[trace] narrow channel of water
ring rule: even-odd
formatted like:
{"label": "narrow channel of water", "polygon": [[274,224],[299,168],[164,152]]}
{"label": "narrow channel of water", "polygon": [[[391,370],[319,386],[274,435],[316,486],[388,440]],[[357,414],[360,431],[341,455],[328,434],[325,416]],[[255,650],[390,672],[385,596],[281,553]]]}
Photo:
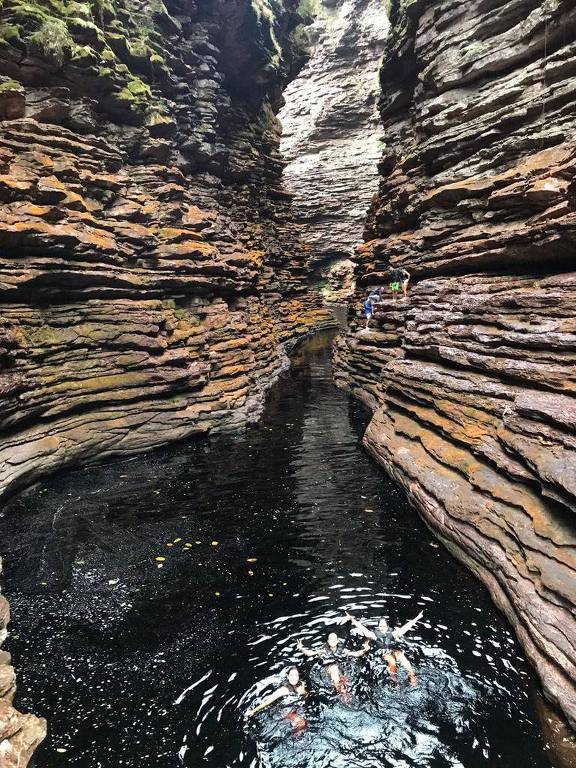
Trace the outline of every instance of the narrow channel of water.
{"label": "narrow channel of water", "polygon": [[[0,537],[13,616],[10,646],[19,672],[18,705],[50,719],[50,736],[36,757],[36,767],[77,766],[84,768],[267,767],[271,768],[549,767],[529,697],[530,673],[517,644],[482,587],[436,544],[398,489],[360,448],[367,415],[332,385],[327,336],[304,343],[292,369],[270,395],[264,419],[241,436],[196,441],[123,462],[65,473],[24,493],[9,503],[0,519]],[[304,664],[296,644],[300,637],[310,646],[319,645],[331,629],[346,639],[349,627],[339,623],[345,609],[373,623],[383,614],[394,624],[403,623],[422,609],[426,617],[411,634],[405,650],[417,668],[418,686],[391,685],[377,655],[345,664],[353,698],[348,706],[332,693],[321,669]],[[296,737],[280,704],[247,722],[242,713],[282,680],[283,671],[293,662],[304,667],[313,694],[301,709],[309,726]]]}

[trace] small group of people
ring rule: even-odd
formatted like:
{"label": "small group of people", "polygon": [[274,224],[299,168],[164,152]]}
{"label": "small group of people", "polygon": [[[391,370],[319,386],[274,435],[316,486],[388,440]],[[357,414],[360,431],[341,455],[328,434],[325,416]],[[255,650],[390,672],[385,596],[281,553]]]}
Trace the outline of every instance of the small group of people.
{"label": "small group of people", "polygon": [[[359,658],[365,655],[373,645],[382,657],[391,680],[396,686],[399,666],[405,671],[411,686],[415,686],[417,682],[416,674],[410,662],[403,651],[398,648],[398,641],[413,628],[422,617],[424,612],[420,612],[417,616],[399,628],[391,629],[384,618],[380,619],[375,629],[371,630],[349,613],[345,614],[346,620],[351,623],[359,635],[365,639],[362,647],[357,650],[349,650],[335,632],[329,633],[326,643],[321,648],[311,649],[304,647],[302,640],[298,641],[298,648],[306,657],[318,659],[330,683],[345,704],[350,704],[351,696],[347,677],[343,674],[339,663],[346,657]],[[246,717],[250,717],[279,701],[295,706],[308,696],[308,690],[297,667],[292,667],[288,670],[285,682],[258,705],[246,712]],[[284,716],[291,723],[294,730],[299,731],[306,727],[306,719],[294,709]]]}
{"label": "small group of people", "polygon": [[[408,298],[408,285],[411,275],[405,268],[394,268],[390,269],[390,286],[392,293],[393,301],[397,302],[400,291],[402,291],[404,301]],[[383,301],[384,297],[384,288],[379,287],[372,290],[365,301],[364,306],[364,313],[366,317],[366,328],[368,328],[374,312],[374,304]]]}

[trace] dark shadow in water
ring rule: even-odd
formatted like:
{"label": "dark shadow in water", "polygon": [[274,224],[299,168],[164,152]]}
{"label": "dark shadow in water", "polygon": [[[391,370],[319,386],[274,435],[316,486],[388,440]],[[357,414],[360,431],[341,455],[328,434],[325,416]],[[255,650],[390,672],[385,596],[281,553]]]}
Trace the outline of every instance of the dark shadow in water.
{"label": "dark shadow in water", "polygon": [[[0,522],[13,620],[10,644],[19,673],[18,705],[48,717],[51,735],[36,757],[36,767],[79,766],[84,768],[270,766],[276,768],[479,767],[490,766],[538,768],[549,765],[528,695],[530,676],[517,644],[481,586],[436,545],[399,490],[363,452],[360,442],[367,415],[332,385],[326,337],[307,342],[296,355],[294,368],[271,393],[264,419],[241,436],[191,442],[118,463],[66,473],[11,500]],[[406,650],[418,669],[419,685],[391,687],[376,656],[346,665],[353,696],[349,707],[331,693],[321,670],[307,667],[313,694],[303,710],[309,727],[295,738],[280,704],[246,724],[241,713],[280,681],[287,665],[303,662],[295,644],[300,636],[310,645],[319,644],[330,627],[345,637],[347,628],[337,624],[345,608],[373,622],[382,614],[398,625],[423,608],[426,617],[410,637]]]}

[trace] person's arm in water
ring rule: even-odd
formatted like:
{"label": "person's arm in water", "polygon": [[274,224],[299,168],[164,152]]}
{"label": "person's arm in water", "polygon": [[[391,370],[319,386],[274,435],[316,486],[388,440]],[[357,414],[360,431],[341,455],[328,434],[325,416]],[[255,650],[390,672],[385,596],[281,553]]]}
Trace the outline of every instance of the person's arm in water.
{"label": "person's arm in water", "polygon": [[286,686],[282,686],[268,696],[256,707],[250,710],[246,711],[246,717],[250,717],[257,713],[264,710],[277,701],[290,693],[290,692]]}
{"label": "person's arm in water", "polygon": [[310,658],[321,655],[322,651],[305,648],[301,640],[298,640],[297,646],[300,651],[306,656]]}
{"label": "person's arm in water", "polygon": [[370,648],[370,641],[367,639],[361,649],[355,651],[351,651],[347,649],[344,649],[344,654],[348,656],[358,658],[363,656],[367,653]]}
{"label": "person's arm in water", "polygon": [[415,618],[407,622],[406,624],[399,628],[395,629],[392,633],[395,638],[398,638],[404,635],[412,629],[420,620],[424,616],[423,611],[421,611]]}
{"label": "person's arm in water", "polygon": [[348,613],[345,613],[347,618],[358,630],[361,634],[369,640],[376,641],[376,637],[375,633],[368,629],[363,624]]}

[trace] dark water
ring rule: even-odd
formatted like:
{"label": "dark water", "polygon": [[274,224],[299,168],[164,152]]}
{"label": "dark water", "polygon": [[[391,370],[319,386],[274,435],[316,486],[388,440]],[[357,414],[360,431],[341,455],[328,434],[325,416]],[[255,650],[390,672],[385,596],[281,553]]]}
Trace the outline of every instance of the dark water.
{"label": "dark water", "polygon": [[[167,768],[172,766],[310,768],[549,766],[529,698],[530,676],[518,646],[481,586],[436,545],[398,490],[364,454],[359,443],[366,415],[332,386],[325,338],[304,345],[293,370],[273,392],[263,421],[240,437],[190,443],[125,462],[68,473],[31,490],[11,502],[0,522],[0,531],[13,614],[11,646],[19,672],[19,706],[49,717],[50,736],[35,758],[38,768],[57,766]],[[335,627],[344,638],[348,628],[338,624],[344,608],[373,622],[384,613],[393,624],[403,623],[423,608],[426,618],[411,635],[406,650],[418,670],[418,687],[391,686],[377,657],[345,665],[354,698],[348,707],[331,692],[320,668],[307,668],[313,694],[301,711],[309,721],[307,731],[295,738],[279,704],[246,724],[241,713],[281,681],[286,666],[303,661],[295,645],[301,636],[309,646],[317,644]]]}

